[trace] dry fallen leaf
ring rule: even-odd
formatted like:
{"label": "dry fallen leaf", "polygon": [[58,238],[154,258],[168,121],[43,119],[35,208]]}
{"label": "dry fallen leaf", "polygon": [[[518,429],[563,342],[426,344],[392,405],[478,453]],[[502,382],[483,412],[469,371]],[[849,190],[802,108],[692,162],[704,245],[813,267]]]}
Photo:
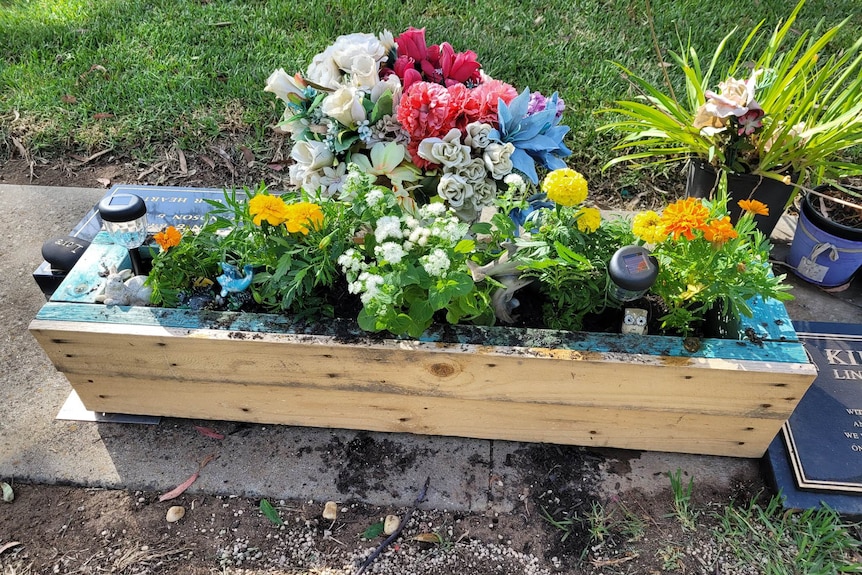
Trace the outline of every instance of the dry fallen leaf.
{"label": "dry fallen leaf", "polygon": [[210,428],[196,425],[193,427],[203,436],[219,440],[221,440],[226,437],[222,434]]}
{"label": "dry fallen leaf", "polygon": [[164,494],[159,497],[160,502],[176,498],[187,490],[196,480],[199,476],[202,469],[210,462],[218,456],[215,455],[208,455],[200,464],[197,471],[191,475],[188,479],[169,492]]}
{"label": "dry fallen leaf", "polygon": [[183,151],[179,148],[177,148],[178,155],[180,167],[180,171],[182,175],[188,175],[187,161]]}
{"label": "dry fallen leaf", "polygon": [[106,188],[110,186],[111,182],[112,181],[108,178],[97,178],[97,182],[101,184],[102,186]]}
{"label": "dry fallen leaf", "polygon": [[202,161],[208,165],[211,169],[215,169],[215,162],[209,157],[206,155],[202,154],[198,156]]}
{"label": "dry fallen leaf", "polygon": [[284,165],[280,164],[270,163],[272,164],[268,164],[268,166],[271,170],[276,171],[281,171],[284,169]]}
{"label": "dry fallen leaf", "polygon": [[77,101],[76,97],[72,95],[66,94],[61,97],[61,101],[64,103],[71,104],[75,104]]}
{"label": "dry fallen leaf", "polygon": [[93,119],[100,120],[104,119],[113,118],[115,114],[110,113],[97,113],[93,115]]}
{"label": "dry fallen leaf", "polygon": [[240,146],[240,150],[246,163],[248,167],[252,166],[255,160],[254,154],[249,148],[245,146]]}

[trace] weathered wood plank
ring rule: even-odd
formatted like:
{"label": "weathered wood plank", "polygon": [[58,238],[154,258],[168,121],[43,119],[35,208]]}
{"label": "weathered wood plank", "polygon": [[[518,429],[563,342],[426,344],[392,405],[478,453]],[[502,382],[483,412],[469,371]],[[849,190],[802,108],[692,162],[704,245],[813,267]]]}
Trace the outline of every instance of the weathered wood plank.
{"label": "weathered wood plank", "polygon": [[159,379],[142,382],[108,378],[92,384],[74,377],[73,384],[87,407],[96,410],[118,410],[129,413],[212,419],[215,413],[220,419],[291,425],[454,436],[584,445],[588,446],[685,452],[743,457],[759,457],[780,428],[782,420],[667,412],[642,409],[621,409],[460,399],[325,389],[295,388],[288,391],[250,381],[242,385],[231,383],[187,382],[179,386],[175,381]]}
{"label": "weathered wood plank", "polygon": [[759,362],[705,358],[660,357],[629,353],[390,340],[356,343],[341,342],[332,336],[267,334],[218,330],[194,330],[147,326],[59,322],[34,320],[31,330],[57,367],[69,376],[80,375],[96,382],[105,377],[133,379],[146,388],[152,378],[188,385],[192,381],[244,385],[248,382],[289,389],[312,388],[493,401],[590,406],[614,409],[648,409],[679,412],[697,412],[785,420],[810,383],[812,371],[809,364]]}

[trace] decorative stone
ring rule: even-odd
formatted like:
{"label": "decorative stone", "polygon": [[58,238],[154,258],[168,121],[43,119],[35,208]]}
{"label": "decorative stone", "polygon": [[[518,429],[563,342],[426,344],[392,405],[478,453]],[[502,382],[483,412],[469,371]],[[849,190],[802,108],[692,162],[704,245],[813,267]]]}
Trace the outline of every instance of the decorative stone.
{"label": "decorative stone", "polygon": [[385,517],[383,530],[385,535],[390,535],[396,531],[400,525],[400,519],[398,516],[389,514]]}
{"label": "decorative stone", "polygon": [[52,270],[67,272],[74,266],[86,250],[90,245],[89,241],[71,236],[61,236],[46,241],[42,246],[41,252],[43,257],[51,266]]}
{"label": "decorative stone", "polygon": [[322,515],[323,518],[330,521],[336,521],[338,514],[338,506],[336,502],[332,501],[327,501],[324,507]]}
{"label": "decorative stone", "polygon": [[176,522],[183,518],[185,514],[185,508],[181,506],[172,506],[167,510],[166,517],[166,521],[170,523]]}

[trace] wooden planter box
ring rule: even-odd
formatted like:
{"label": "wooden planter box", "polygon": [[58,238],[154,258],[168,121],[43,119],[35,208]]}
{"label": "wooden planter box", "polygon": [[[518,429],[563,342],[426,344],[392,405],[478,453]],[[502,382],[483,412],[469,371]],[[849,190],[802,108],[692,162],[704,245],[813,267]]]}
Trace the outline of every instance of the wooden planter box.
{"label": "wooden planter box", "polygon": [[276,315],[111,306],[93,303],[104,281],[97,272],[128,257],[123,249],[107,244],[101,234],[29,327],[58,370],[64,373],[87,408],[94,411],[414,433],[750,457],[760,457],[816,376],[780,302],[752,301],[756,317],[742,322],[747,340],[703,339],[696,351],[687,350],[681,338],[505,328],[442,327],[417,341],[364,334],[347,321],[316,327]]}

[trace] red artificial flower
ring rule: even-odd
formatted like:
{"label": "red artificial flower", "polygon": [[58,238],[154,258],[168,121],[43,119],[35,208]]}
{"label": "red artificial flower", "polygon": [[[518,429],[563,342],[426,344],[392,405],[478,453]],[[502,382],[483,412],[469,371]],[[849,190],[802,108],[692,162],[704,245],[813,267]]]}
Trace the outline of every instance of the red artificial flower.
{"label": "red artificial flower", "polygon": [[398,54],[399,58],[405,56],[413,60],[413,62],[420,62],[427,59],[427,46],[425,38],[425,28],[417,29],[410,27],[396,38],[395,41],[398,47]]}
{"label": "red artificial flower", "polygon": [[450,44],[445,42],[440,45],[440,66],[445,85],[450,86],[458,83],[465,84],[469,81],[476,84],[479,82],[479,71],[481,66],[476,59],[477,57],[476,53],[472,51],[463,52],[456,54]]}

